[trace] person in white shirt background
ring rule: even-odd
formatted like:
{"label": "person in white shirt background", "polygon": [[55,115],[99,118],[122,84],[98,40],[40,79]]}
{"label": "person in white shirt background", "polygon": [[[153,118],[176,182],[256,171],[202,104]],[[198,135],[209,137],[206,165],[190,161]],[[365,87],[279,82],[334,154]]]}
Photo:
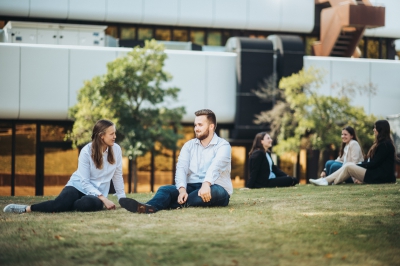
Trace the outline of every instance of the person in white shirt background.
{"label": "person in white shirt background", "polygon": [[[339,157],[335,160],[329,160],[326,162],[324,170],[321,173],[320,177],[324,178],[330,175],[338,170],[344,163],[351,162],[356,164],[360,162],[364,161],[364,156],[358,139],[354,128],[350,126],[346,126],[342,130],[341,136],[342,140],[341,148],[339,152]],[[346,183],[360,183],[359,181],[353,178],[346,179]]]}
{"label": "person in white shirt background", "polygon": [[112,179],[118,199],[126,197],[124,190],[124,184],[122,174],[122,152],[120,146],[115,143],[116,135],[116,129],[114,124],[108,120],[98,120],[93,129],[91,138],[92,142],[84,146],[80,153],[78,163],[78,169],[73,174],[68,182],[57,198],[30,206],[17,204],[10,204],[5,207],[3,211],[8,212],[21,213],[28,212],[51,212],[84,211],[101,211],[104,205],[106,209],[111,210],[116,208],[115,204],[107,198]]}
{"label": "person in white shirt background", "polygon": [[119,200],[120,205],[129,211],[136,213],[152,213],[166,209],[174,209],[182,207],[197,207],[228,206],[230,197],[233,192],[233,188],[230,175],[231,169],[231,146],[227,141],[217,136],[215,132],[217,124],[215,115],[210,109],[203,109],[195,112],[196,117],[194,123],[195,138],[185,143],[180,152],[176,169],[175,180],[175,185],[168,185],[160,187],[154,197],[146,203],[141,203],[131,198],[123,198]]}

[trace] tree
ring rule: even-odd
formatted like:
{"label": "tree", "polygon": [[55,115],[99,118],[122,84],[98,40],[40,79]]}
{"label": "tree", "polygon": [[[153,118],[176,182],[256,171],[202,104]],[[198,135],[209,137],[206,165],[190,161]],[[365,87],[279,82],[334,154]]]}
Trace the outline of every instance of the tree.
{"label": "tree", "polygon": [[[153,157],[164,147],[170,149],[176,149],[176,142],[182,136],[176,133],[181,127],[180,122],[185,111],[183,107],[169,108],[177,98],[179,89],[175,87],[164,88],[163,84],[171,80],[171,75],[163,70],[164,62],[167,57],[163,45],[153,40],[145,42],[144,48],[136,47],[124,57],[119,58],[107,64],[107,74],[94,77],[91,81],[87,81],[78,94],[78,103],[70,109],[70,115],[75,121],[73,129],[70,136],[76,145],[81,145],[90,141],[91,131],[94,123],[101,118],[107,118],[114,122],[117,126],[119,144],[123,147],[124,155],[128,156],[132,169],[134,184],[134,192],[136,192],[137,182],[137,168],[136,158],[150,151]],[[131,176],[129,182],[129,191],[131,192]],[[154,183],[154,172],[151,177]]]}
{"label": "tree", "polygon": [[[322,83],[324,75],[323,71],[313,68],[309,68],[286,78],[282,78],[279,84],[279,89],[283,92],[282,97],[271,110],[260,113],[256,118],[255,123],[270,123],[275,124],[276,135],[278,144],[274,147],[274,151],[280,154],[289,151],[294,151],[298,152],[301,148],[320,150],[319,171],[323,166],[322,154],[324,150],[341,143],[340,132],[345,125],[349,125],[355,128],[364,150],[368,149],[373,140],[371,129],[376,117],[372,115],[367,115],[361,107],[356,107],[351,105],[349,96],[342,94],[337,97],[321,95],[317,92]],[[352,86],[355,88],[364,88],[364,86]]]}

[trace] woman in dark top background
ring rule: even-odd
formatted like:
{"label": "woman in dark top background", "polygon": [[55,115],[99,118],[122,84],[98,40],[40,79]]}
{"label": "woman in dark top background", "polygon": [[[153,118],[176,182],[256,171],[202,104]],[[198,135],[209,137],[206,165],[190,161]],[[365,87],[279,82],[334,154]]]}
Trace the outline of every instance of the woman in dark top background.
{"label": "woman in dark top background", "polygon": [[325,178],[317,179],[310,179],[310,182],[318,186],[326,186],[333,182],[337,184],[341,183],[349,177],[351,176],[363,183],[375,184],[382,183],[393,183],[397,181],[394,175],[394,170],[395,162],[397,159],[396,153],[393,141],[390,134],[390,126],[388,120],[379,120],[375,122],[373,130],[375,136],[375,140],[367,155],[368,159],[361,163],[355,164],[350,162],[345,164],[341,168],[331,175]]}
{"label": "woman in dark top background", "polygon": [[256,135],[251,149],[249,153],[249,163],[250,177],[246,185],[247,188],[281,187],[285,187],[292,186],[298,184],[298,179],[290,176],[285,173],[276,166],[274,164],[270,155],[270,149],[272,146],[272,140],[270,136],[265,132],[261,132]]}

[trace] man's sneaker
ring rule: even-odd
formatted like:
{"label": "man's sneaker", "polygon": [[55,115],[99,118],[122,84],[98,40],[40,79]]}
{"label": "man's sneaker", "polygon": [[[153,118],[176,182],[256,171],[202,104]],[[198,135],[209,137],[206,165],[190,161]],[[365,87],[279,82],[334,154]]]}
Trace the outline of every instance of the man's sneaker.
{"label": "man's sneaker", "polygon": [[319,179],[309,179],[310,183],[311,183],[317,186],[327,186],[329,185],[327,180],[325,178],[321,178]]}
{"label": "man's sneaker", "polygon": [[6,206],[3,210],[3,212],[16,213],[22,213],[26,212],[26,207],[28,207],[28,205],[12,204],[10,204]]}
{"label": "man's sneaker", "polygon": [[141,203],[133,199],[129,198],[121,198],[119,201],[120,205],[127,210],[134,213],[154,213],[158,210],[156,208],[152,206],[147,204]]}

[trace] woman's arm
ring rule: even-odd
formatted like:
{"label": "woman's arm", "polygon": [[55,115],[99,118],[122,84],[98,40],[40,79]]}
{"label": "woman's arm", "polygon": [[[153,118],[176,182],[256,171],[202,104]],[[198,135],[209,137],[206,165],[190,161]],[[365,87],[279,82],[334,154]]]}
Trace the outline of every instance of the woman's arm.
{"label": "woman's arm", "polygon": [[392,144],[388,142],[383,142],[378,145],[378,146],[373,157],[372,158],[371,157],[369,162],[365,162],[360,165],[360,166],[365,168],[368,169],[373,169],[379,167],[383,162],[389,158],[389,157],[394,156],[394,148]]}
{"label": "woman's arm", "polygon": [[352,162],[356,164],[362,161],[363,161],[361,148],[358,142],[356,141],[352,141],[349,143],[349,147],[346,158],[346,162]]}
{"label": "woman's arm", "polygon": [[122,151],[120,147],[114,144],[115,148],[114,151],[116,163],[116,169],[112,178],[112,179],[114,186],[118,199],[126,197],[126,196],[124,188],[124,183],[122,169]]}

